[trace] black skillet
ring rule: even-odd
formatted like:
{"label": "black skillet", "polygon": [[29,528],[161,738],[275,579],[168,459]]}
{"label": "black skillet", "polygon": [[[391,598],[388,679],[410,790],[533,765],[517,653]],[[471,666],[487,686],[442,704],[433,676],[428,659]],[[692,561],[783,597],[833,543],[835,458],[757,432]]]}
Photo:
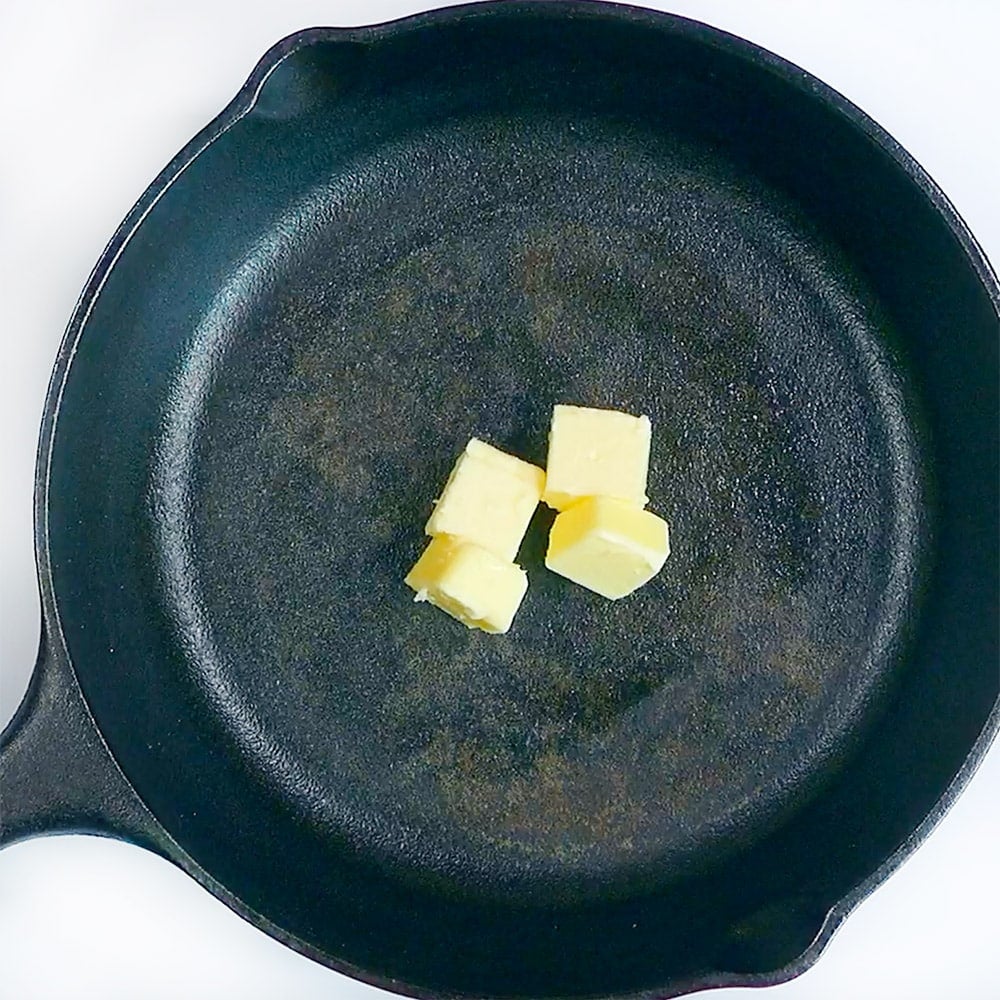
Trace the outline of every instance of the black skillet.
{"label": "black skillet", "polygon": [[[268,52],[232,105],[169,164],[119,229],[86,288],[58,358],[42,425],[35,520],[45,631],[34,683],[2,743],[3,842],[66,829],[113,834],[160,852],[265,931],[319,961],[390,989],[422,996],[554,997],[672,995],[719,984],[773,984],[812,964],[842,917],[913,849],[963,786],[997,729],[998,286],[986,260],[944,196],[901,148],[857,109],[801,70],[745,42],[685,19],[601,4],[510,3],[448,10],[373,29],[302,31]],[[661,577],[628,600],[609,604],[540,568],[548,519],[539,514],[522,554],[532,589],[509,637],[472,633],[412,600],[400,580],[419,551],[429,501],[470,434],[543,462],[547,419],[556,400],[650,413],[655,431],[649,494],[673,526],[675,551]]]}

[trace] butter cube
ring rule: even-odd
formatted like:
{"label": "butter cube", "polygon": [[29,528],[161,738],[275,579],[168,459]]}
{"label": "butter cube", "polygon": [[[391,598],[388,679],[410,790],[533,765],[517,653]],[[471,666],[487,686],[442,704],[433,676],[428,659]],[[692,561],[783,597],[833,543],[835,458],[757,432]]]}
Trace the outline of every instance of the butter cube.
{"label": "butter cube", "polygon": [[617,411],[566,405],[555,405],[551,424],[545,486],[543,499],[547,505],[561,512],[585,497],[598,496],[613,497],[640,508],[647,504],[646,488],[651,438],[651,425],[648,416],[637,417]]}
{"label": "butter cube", "polygon": [[541,469],[473,438],[457,461],[425,529],[428,536],[452,535],[475,544],[507,562],[514,560],[544,488],[545,474]]}
{"label": "butter cube", "polygon": [[660,571],[669,553],[669,532],[667,523],[651,512],[613,498],[595,496],[583,500],[557,515],[551,530],[545,564],[551,570],[611,600],[626,596],[650,580]]}
{"label": "butter cube", "polygon": [[478,628],[490,633],[504,633],[508,631],[528,587],[527,575],[521,568],[480,546],[456,537],[441,535],[433,539],[405,579],[406,584],[416,592],[416,601],[428,601],[470,628]]}

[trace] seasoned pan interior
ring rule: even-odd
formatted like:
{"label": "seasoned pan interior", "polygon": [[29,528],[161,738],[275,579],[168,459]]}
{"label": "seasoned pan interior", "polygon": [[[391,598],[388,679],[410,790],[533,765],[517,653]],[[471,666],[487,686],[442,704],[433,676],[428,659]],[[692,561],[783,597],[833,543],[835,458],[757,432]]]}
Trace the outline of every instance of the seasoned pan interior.
{"label": "seasoned pan interior", "polygon": [[[916,458],[896,377],[880,345],[879,317],[850,287],[844,263],[817,251],[791,209],[735,178],[716,158],[639,131],[565,117],[527,114],[423,130],[359,163],[308,196],[238,268],[203,317],[171,391],[152,475],[151,533],[159,599],[226,742],[246,740],[249,757],[294,805],[367,848],[505,893],[562,884],[575,893],[603,892],[637,869],[657,869],[751,831],[803,790],[890,670],[916,564]],[[531,576],[530,597],[506,639],[469,631],[415,603],[401,580],[424,546],[423,523],[455,457],[474,432],[544,465],[548,420],[561,399],[649,414],[656,428],[649,496],[674,526],[674,554],[665,573],[628,600],[610,603],[543,570],[549,516],[540,513],[522,558]],[[270,767],[278,748],[288,770]]]}

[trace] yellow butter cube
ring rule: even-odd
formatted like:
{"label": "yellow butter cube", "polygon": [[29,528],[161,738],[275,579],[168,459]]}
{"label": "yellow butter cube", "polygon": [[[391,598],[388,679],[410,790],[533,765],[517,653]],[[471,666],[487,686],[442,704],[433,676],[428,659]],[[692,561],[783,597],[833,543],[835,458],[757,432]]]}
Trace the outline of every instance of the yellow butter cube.
{"label": "yellow butter cube", "polygon": [[544,489],[545,473],[537,467],[473,438],[457,461],[425,529],[428,536],[452,535],[478,545],[507,562],[513,562]]}
{"label": "yellow butter cube", "polygon": [[406,584],[416,592],[416,601],[428,601],[470,628],[478,628],[490,633],[504,633],[508,631],[527,589],[527,575],[521,568],[481,547],[460,538],[444,535],[433,539],[405,579]]}
{"label": "yellow butter cube", "polygon": [[585,499],[557,515],[551,531],[545,563],[549,569],[609,599],[624,597],[652,579],[660,570],[669,554],[669,530],[666,522],[651,512],[612,498],[597,496]]}
{"label": "yellow butter cube", "polygon": [[651,438],[650,418],[611,410],[565,405],[555,405],[550,430],[546,482],[543,499],[547,505],[561,511],[586,497],[597,496],[612,497],[641,508],[647,503],[646,488]]}

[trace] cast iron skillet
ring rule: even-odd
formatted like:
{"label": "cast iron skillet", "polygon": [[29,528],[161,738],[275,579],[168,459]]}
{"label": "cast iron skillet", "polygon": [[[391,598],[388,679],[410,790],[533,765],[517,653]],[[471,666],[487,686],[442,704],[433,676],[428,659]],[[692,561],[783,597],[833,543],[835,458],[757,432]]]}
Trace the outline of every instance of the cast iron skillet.
{"label": "cast iron skillet", "polygon": [[[266,932],[321,962],[392,990],[426,996],[552,997],[671,995],[718,984],[771,984],[805,970],[852,907],[914,848],[964,784],[997,728],[998,286],[985,259],[945,198],[906,153],[857,109],[801,70],[745,42],[685,19],[600,4],[509,3],[448,10],[373,29],[302,31],[269,51],[231,106],[169,164],[119,229],[85,289],[57,362],[45,411],[38,468],[36,538],[45,626],[37,672],[25,703],[3,738],[3,840],[74,829],[116,835],[161,852]],[[650,496],[672,524],[676,551],[659,579],[629,600],[609,604],[540,568],[548,518],[540,513],[522,553],[532,590],[508,638],[472,633],[412,600],[400,580],[419,551],[428,504],[461,446],[474,433],[539,462],[554,401],[616,406],[654,418]]]}

